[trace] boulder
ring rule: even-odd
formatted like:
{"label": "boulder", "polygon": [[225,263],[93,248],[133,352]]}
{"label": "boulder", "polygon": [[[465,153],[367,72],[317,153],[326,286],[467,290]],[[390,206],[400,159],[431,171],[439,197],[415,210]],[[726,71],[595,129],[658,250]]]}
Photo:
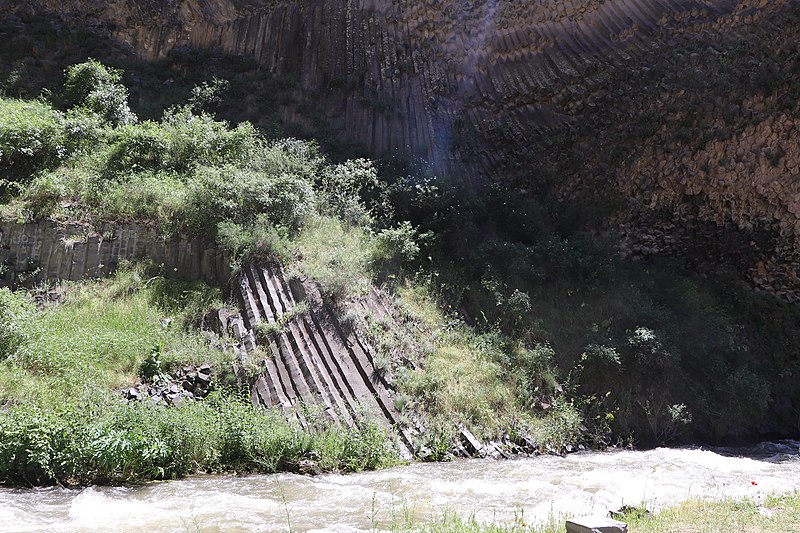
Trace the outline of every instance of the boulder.
{"label": "boulder", "polygon": [[626,523],[608,518],[588,516],[588,517],[573,518],[566,521],[566,533],[627,533],[628,529]]}
{"label": "boulder", "polygon": [[460,431],[460,439],[466,450],[472,455],[478,455],[484,447],[482,443],[466,428],[462,428]]}

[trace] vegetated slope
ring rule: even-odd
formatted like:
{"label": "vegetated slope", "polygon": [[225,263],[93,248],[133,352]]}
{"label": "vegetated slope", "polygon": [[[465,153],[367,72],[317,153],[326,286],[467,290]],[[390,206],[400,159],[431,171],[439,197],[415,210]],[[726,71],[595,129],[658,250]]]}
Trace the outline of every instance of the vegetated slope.
{"label": "vegetated slope", "polygon": [[[491,179],[511,186],[515,193],[543,196],[583,216],[563,222],[567,226],[581,225],[589,211],[590,226],[622,233],[628,254],[672,253],[701,271],[731,268],[761,289],[792,300],[797,297],[797,148],[795,144],[798,97],[796,0],[759,1],[646,0],[499,2],[215,2],[195,1],[179,5],[156,2],[41,2],[6,2],[10,12],[48,13],[70,23],[86,24],[142,57],[155,61],[183,49],[203,49],[251,58],[269,75],[289,81],[275,110],[282,122],[305,131],[348,139],[364,146],[369,154],[423,159],[434,172],[457,174],[478,190]],[[251,93],[243,101],[258,110],[260,97]]]}
{"label": "vegetated slope", "polygon": [[[183,90],[191,72],[205,68],[202,48],[240,55],[248,60],[215,59],[213,74],[231,77],[239,116],[272,114],[300,129],[360,139],[372,154],[393,153],[426,159],[425,170],[443,170],[478,193],[466,198],[434,181],[397,180],[390,188],[395,222],[411,219],[436,235],[429,253],[447,267],[431,274],[448,304],[460,307],[475,325],[511,336],[495,345],[483,336],[462,350],[500,364],[491,370],[518,389],[528,409],[550,409],[554,382],[539,378],[551,360],[558,362],[559,377],[604,439],[621,434],[658,442],[683,435],[712,439],[798,431],[796,375],[800,353],[792,332],[798,325],[798,308],[739,290],[738,275],[790,301],[794,288],[793,194],[782,194],[795,184],[797,92],[797,2],[671,2],[643,0],[572,3],[439,3],[301,4],[111,3],[98,8],[82,2],[49,5],[46,11],[72,24],[84,24],[84,15],[101,22],[94,31],[155,62],[136,66],[147,77],[131,76],[142,108],[147,94],[166,99]],[[241,183],[242,189],[210,206],[228,210],[236,194],[250,195],[261,183],[242,169],[183,173],[178,159],[178,174],[163,182],[137,170],[133,179],[99,180],[103,194],[89,188],[82,203],[61,202],[63,181],[79,184],[70,173],[44,174],[26,194],[29,207],[71,213],[84,205],[116,208],[112,215],[179,220],[203,207],[198,194],[170,196],[164,182],[195,191],[228,191],[222,184]],[[636,265],[615,258],[614,240],[592,242],[585,235],[622,232],[625,252],[656,257]],[[428,374],[413,388],[424,402],[441,407],[450,401],[424,391],[446,387]],[[175,166],[175,161],[132,150],[137,159],[122,159],[123,164]],[[183,122],[204,123],[184,113],[165,117],[177,139]],[[49,19],[19,17],[12,26],[52,29]],[[33,51],[58,46],[58,39],[42,42],[19,39]],[[33,60],[18,65],[32,72],[60,70]],[[712,282],[683,276],[679,267],[688,264]],[[457,349],[438,350],[443,373]],[[233,86],[243,69],[256,91]],[[464,418],[490,419],[483,410],[459,409]],[[77,32],[73,37],[88,47],[94,35]],[[678,262],[661,262],[662,251],[676,254]],[[761,183],[750,187],[748,164]],[[735,277],[716,276],[727,267]]]}
{"label": "vegetated slope", "polygon": [[[224,332],[201,331],[197,326],[208,312],[223,305],[220,289],[147,275],[144,267],[128,265],[106,279],[52,284],[27,294],[0,289],[0,386],[0,485],[73,485],[140,482],[155,479],[170,479],[198,472],[270,472],[292,470],[360,470],[397,462],[386,431],[365,420],[357,429],[332,424],[310,410],[304,412],[315,424],[302,427],[278,411],[266,412],[250,404],[238,388],[229,368],[235,359],[234,340]],[[186,367],[206,369],[204,388],[180,386],[166,381]],[[121,395],[121,388],[144,396]],[[193,381],[197,372],[184,377]]]}
{"label": "vegetated slope", "polygon": [[[414,440],[402,433],[405,446],[435,459],[449,454],[456,425],[465,424],[481,437],[500,438],[511,448],[522,442],[529,451],[552,443],[556,448],[576,443],[580,421],[576,409],[550,389],[540,393],[559,405],[549,413],[532,409],[521,402],[523,388],[504,376],[508,369],[502,357],[508,343],[498,334],[481,336],[454,317],[442,315],[429,300],[420,306],[426,319],[408,318],[419,334],[411,333],[370,308],[370,285],[379,278],[405,287],[405,276],[420,252],[416,228],[391,216],[391,200],[371,161],[360,159],[331,164],[312,143],[292,139],[270,140],[246,122],[233,127],[188,104],[168,108],[159,121],[140,121],[128,105],[122,74],[92,59],[67,69],[64,90],[47,100],[0,99],[0,166],[5,223],[0,241],[8,280],[19,288],[52,278],[108,274],[124,257],[149,256],[165,274],[219,281],[232,270],[241,272],[235,285],[245,319],[231,321],[239,341],[240,369],[248,360],[256,363],[256,386],[250,397],[258,404],[280,410],[313,430],[318,428],[301,409],[319,403],[327,420],[351,428],[343,434],[372,441],[387,436],[376,425],[416,429]],[[57,447],[68,455],[75,451],[73,440],[54,442],[51,434],[74,422],[30,398],[36,414],[29,416],[27,402],[6,390],[0,392],[14,407],[0,436],[9,437],[9,454],[28,443],[11,439],[19,427],[40,427],[36,412],[45,411],[48,434],[36,445]],[[8,361],[0,373],[27,372],[34,381],[40,378],[37,366],[19,368],[16,347],[1,355]],[[39,468],[31,483],[65,479],[69,474]],[[25,462],[12,461],[8,481],[24,479]],[[198,465],[185,470],[146,471],[144,477],[180,476]],[[117,399],[111,391],[101,389],[101,410]],[[535,370],[550,375],[549,360],[546,353]],[[152,354],[138,352],[131,358],[151,366]],[[455,377],[480,386],[471,391],[453,383]],[[271,273],[282,264],[293,269],[289,276]],[[388,372],[397,376],[393,393],[389,389]],[[138,401],[143,396],[140,388],[126,397]],[[248,458],[248,469],[258,464],[259,456]],[[296,279],[310,278],[302,291]],[[201,252],[202,241],[217,243]],[[277,467],[271,461],[262,468],[268,472]],[[441,363],[446,359],[459,374]],[[229,268],[217,268],[227,259]]]}

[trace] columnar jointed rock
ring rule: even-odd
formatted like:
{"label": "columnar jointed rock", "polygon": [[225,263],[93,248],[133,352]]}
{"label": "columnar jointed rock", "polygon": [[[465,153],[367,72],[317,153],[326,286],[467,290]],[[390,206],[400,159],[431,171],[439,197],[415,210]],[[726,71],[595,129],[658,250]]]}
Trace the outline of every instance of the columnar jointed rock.
{"label": "columnar jointed rock", "polygon": [[213,285],[224,286],[228,284],[231,274],[228,257],[215,244],[204,239],[181,236],[165,239],[158,235],[156,229],[145,225],[117,225],[107,224],[97,229],[81,224],[61,225],[47,221],[37,223],[19,224],[12,222],[0,222],[0,263],[4,267],[0,285],[13,285],[22,277],[31,282],[46,280],[75,280],[101,277],[112,273],[122,260],[147,259],[162,267],[166,275],[189,281],[203,280]]}
{"label": "columnar jointed rock", "polygon": [[[652,241],[651,250],[670,250],[671,233],[651,240],[650,210],[664,210],[682,226],[710,223],[736,226],[738,243],[722,263],[737,263],[738,246],[749,246],[752,228],[766,229],[776,236],[776,246],[741,270],[756,286],[782,296],[800,294],[795,257],[799,251],[800,211],[798,196],[797,104],[790,104],[799,82],[789,70],[796,62],[798,0],[541,0],[527,1],[305,0],[191,0],[179,3],[162,1],[8,0],[0,2],[4,12],[29,11],[53,15],[104,32],[146,59],[163,58],[174,49],[197,48],[253,57],[268,73],[298,81],[280,110],[286,123],[323,124],[329,133],[364,145],[374,156],[424,157],[435,171],[456,170],[476,186],[494,179],[535,191],[545,175],[557,177],[557,195],[569,204],[587,192],[592,200],[621,198],[617,220],[636,247],[641,237]],[[732,93],[723,78],[734,54],[750,56],[755,48],[768,51],[767,57],[787,57],[787,61],[774,67],[784,76],[767,97],[759,82],[775,84],[759,58],[733,78],[754,80],[748,94]],[[686,107],[696,89],[684,87],[693,79],[723,80],[713,87],[697,89],[698,106]],[[716,137],[697,150],[687,146],[689,140]],[[677,72],[678,86],[664,78]],[[631,140],[625,133],[630,131],[643,138]]]}
{"label": "columnar jointed rock", "polygon": [[[410,450],[411,442],[398,425],[399,416],[386,383],[375,368],[372,349],[354,332],[346,332],[322,301],[313,286],[287,279],[279,265],[245,267],[236,292],[242,310],[243,324],[234,323],[234,332],[241,340],[243,349],[254,355],[258,344],[263,347],[267,356],[261,362],[263,370],[252,389],[252,401],[267,408],[281,407],[291,416],[296,416],[304,424],[302,405],[318,405],[331,421],[353,428],[363,415],[392,431],[397,431],[401,445]],[[295,307],[299,301],[306,302],[299,313]]]}

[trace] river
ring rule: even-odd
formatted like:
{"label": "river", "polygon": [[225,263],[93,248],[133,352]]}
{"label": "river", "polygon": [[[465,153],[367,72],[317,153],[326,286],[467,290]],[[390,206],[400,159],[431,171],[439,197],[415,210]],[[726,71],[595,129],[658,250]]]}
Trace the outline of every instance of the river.
{"label": "river", "polygon": [[691,497],[759,497],[769,494],[800,490],[800,441],[785,440],[746,448],[661,448],[643,451],[580,452],[563,457],[549,456],[504,461],[461,460],[448,463],[407,465],[376,472],[311,477],[289,474],[238,477],[198,476],[174,482],[153,483],[132,487],[92,487],[81,489],[0,489],[0,532],[56,531],[61,532],[105,531],[135,532],[226,531],[286,531],[290,523],[293,530],[350,532],[387,529],[410,518],[418,522],[450,510],[485,521],[508,521],[523,510],[527,522],[534,523],[569,514],[603,514],[622,505],[644,503],[655,510]]}

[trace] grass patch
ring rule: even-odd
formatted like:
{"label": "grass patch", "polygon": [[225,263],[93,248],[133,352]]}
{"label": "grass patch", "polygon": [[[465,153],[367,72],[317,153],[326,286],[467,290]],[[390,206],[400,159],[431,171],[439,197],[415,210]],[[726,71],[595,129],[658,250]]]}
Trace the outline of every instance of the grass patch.
{"label": "grass patch", "polygon": [[[90,391],[96,392],[120,387],[135,381],[140,362],[157,346],[168,365],[209,362],[224,365],[222,352],[211,348],[208,342],[199,332],[185,327],[187,313],[194,313],[199,305],[189,305],[187,293],[193,294],[195,300],[203,298],[207,304],[219,302],[219,292],[197,283],[182,289],[184,301],[182,305],[166,296],[171,290],[182,290],[161,278],[145,278],[143,268],[123,269],[108,280],[77,283],[64,283],[52,289],[62,294],[63,303],[36,310],[28,302],[29,313],[14,322],[16,328],[25,338],[12,350],[6,350],[0,366],[0,400],[54,405],[83,398]],[[18,301],[25,302],[26,295],[14,295]]]}
{"label": "grass patch", "polygon": [[[749,499],[716,501],[692,500],[684,502],[652,515],[635,511],[618,519],[628,524],[628,530],[632,533],[675,533],[749,531],[747,532],[780,533],[799,530],[800,526],[800,493],[779,496],[768,496],[761,504]],[[399,532],[442,533],[561,533],[565,531],[566,518],[551,518],[544,523],[528,523],[521,511],[515,520],[508,523],[481,523],[470,517],[446,511],[438,518],[423,524],[415,523],[411,517],[402,515],[393,520],[392,531]],[[575,515],[581,515],[580,510],[575,510]]]}
{"label": "grass patch", "polygon": [[630,532],[652,533],[671,532],[721,532],[737,531],[760,532],[781,532],[796,531],[800,529],[800,492],[783,496],[769,496],[760,503],[752,499],[714,501],[694,500],[681,503],[650,516],[633,516],[621,518],[628,523]]}
{"label": "grass patch", "polygon": [[370,267],[370,242],[368,234],[361,227],[351,225],[332,217],[318,217],[309,223],[298,236],[296,245],[297,261],[293,267],[317,282],[323,295],[335,302],[341,302],[346,299],[361,296],[367,292],[372,281]]}
{"label": "grass patch", "polygon": [[252,406],[247,399],[217,391],[202,402],[191,402],[171,408],[140,402],[125,404],[108,400],[67,403],[47,410],[28,405],[15,406],[0,418],[0,483],[34,485],[58,483],[67,485],[97,483],[136,482],[158,479],[173,479],[196,472],[274,473],[280,471],[297,471],[304,467],[324,471],[351,472],[395,464],[397,459],[387,435],[379,428],[365,421],[357,430],[321,425],[312,430],[306,430],[289,421],[278,411],[265,412]]}
{"label": "grass patch", "polygon": [[[399,289],[397,303],[406,321],[406,331],[421,349],[415,361],[410,365],[401,363],[396,370],[398,374],[397,385],[401,393],[408,398],[408,407],[427,413],[431,421],[429,438],[435,441],[453,425],[465,425],[482,438],[497,438],[504,432],[532,437],[543,447],[551,446],[558,448],[575,443],[579,436],[581,419],[576,409],[563,398],[559,398],[544,410],[525,404],[526,387],[518,378],[520,373],[509,364],[517,347],[498,332],[478,333],[456,317],[455,313],[444,313],[435,302],[424,284],[407,284]],[[428,441],[427,446],[437,448],[434,443]]]}

